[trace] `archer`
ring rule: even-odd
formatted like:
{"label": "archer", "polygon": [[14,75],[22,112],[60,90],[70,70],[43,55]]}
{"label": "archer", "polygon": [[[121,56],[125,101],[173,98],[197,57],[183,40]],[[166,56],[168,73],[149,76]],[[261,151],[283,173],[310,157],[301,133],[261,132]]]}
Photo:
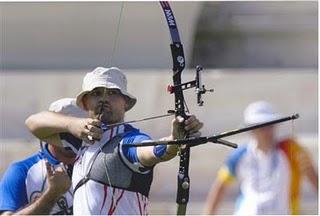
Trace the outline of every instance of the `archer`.
{"label": "archer", "polygon": [[[138,100],[127,91],[127,82],[126,77],[117,67],[107,68],[99,67],[91,72],[87,73],[83,80],[82,90],[76,98],[77,105],[89,113],[89,118],[77,118],[49,112],[42,112],[29,117],[28,126],[32,133],[40,139],[63,133],[71,133],[75,138],[84,140],[82,146],[77,153],[77,159],[74,166],[72,179],[74,194],[74,214],[147,214],[148,198],[153,176],[153,168],[157,163],[169,160],[175,157],[179,149],[178,145],[161,145],[138,148],[134,146],[122,145],[123,144],[151,141],[151,137],[143,133],[129,124],[117,124],[124,122],[125,113],[133,107]],[[185,137],[185,133],[192,134],[198,134],[203,125],[194,115],[185,120],[181,116],[177,116],[172,122],[170,135],[162,140],[174,140]],[[107,127],[112,124],[117,126]],[[54,142],[58,145],[62,142]]]}

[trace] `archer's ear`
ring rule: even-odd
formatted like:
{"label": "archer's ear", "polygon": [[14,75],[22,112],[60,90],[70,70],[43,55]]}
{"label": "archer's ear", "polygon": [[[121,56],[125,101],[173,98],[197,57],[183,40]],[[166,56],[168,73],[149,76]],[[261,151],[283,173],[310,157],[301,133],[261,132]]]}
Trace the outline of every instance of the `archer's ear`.
{"label": "archer's ear", "polygon": [[125,102],[126,102],[125,105],[125,111],[128,111],[129,107],[129,103],[130,99],[126,96],[124,96]]}
{"label": "archer's ear", "polygon": [[125,111],[127,111],[129,107],[128,102],[128,100],[126,100],[125,107]]}

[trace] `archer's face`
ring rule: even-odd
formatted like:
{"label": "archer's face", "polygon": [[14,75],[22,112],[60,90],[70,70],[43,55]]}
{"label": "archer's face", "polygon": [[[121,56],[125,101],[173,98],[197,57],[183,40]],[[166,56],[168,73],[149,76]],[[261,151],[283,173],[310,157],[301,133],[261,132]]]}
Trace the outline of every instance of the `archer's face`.
{"label": "archer's face", "polygon": [[263,140],[267,142],[265,143],[269,143],[272,144],[274,140],[275,136],[275,130],[274,126],[270,125],[272,126],[268,126],[256,129],[251,132],[255,135],[254,136],[259,140]]}
{"label": "archer's face", "polygon": [[83,103],[91,118],[95,118],[101,121],[106,124],[111,124],[121,122],[123,121],[127,104],[125,98],[118,89],[109,89],[102,87],[98,87],[93,90],[89,93],[83,97]]}

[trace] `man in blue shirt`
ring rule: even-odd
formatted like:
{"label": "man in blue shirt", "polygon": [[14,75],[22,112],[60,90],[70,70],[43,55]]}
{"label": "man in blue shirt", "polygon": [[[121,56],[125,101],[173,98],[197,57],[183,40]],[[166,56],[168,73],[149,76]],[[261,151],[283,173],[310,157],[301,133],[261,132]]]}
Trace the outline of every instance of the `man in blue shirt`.
{"label": "man in blue shirt", "polygon": [[[31,215],[40,214],[72,214],[73,199],[73,195],[71,187],[71,176],[72,166],[76,155],[71,151],[71,147],[78,146],[81,144],[81,140],[63,136],[63,133],[60,138],[64,145],[60,147],[46,143],[42,144],[39,152],[23,160],[11,164],[2,177],[0,184],[0,213],[5,215],[16,214]],[[75,99],[65,98],[52,103],[49,109],[51,111],[63,113],[81,117],[87,115],[87,113],[78,108],[75,104]],[[53,136],[46,141],[54,140]]]}

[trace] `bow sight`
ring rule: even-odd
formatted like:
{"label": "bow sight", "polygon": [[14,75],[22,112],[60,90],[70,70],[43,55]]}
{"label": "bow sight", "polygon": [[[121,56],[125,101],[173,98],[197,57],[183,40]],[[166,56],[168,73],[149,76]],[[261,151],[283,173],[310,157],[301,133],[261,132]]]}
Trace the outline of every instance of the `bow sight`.
{"label": "bow sight", "polygon": [[199,106],[203,106],[204,101],[202,99],[202,95],[206,93],[208,90],[208,92],[212,92],[215,90],[211,89],[206,90],[205,85],[202,84],[201,73],[203,69],[203,67],[199,65],[196,68],[196,76],[194,80],[184,83],[176,85],[168,85],[167,90],[170,94],[174,93],[177,89],[181,89],[182,91],[186,90],[190,88],[195,88],[195,90],[197,97],[197,103]]}

